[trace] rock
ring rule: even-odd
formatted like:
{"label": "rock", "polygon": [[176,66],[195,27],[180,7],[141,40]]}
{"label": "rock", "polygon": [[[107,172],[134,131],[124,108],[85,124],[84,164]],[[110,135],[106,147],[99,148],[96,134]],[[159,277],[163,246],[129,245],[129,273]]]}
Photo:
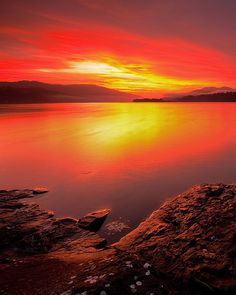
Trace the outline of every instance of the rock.
{"label": "rock", "polygon": [[[50,251],[54,251],[60,249],[67,249],[67,251],[74,251],[81,252],[90,251],[103,248],[106,244],[106,240],[93,232],[83,229],[78,226],[78,220],[69,217],[63,218],[54,218],[53,212],[49,211],[44,211],[36,204],[24,203],[20,202],[22,198],[26,198],[33,197],[31,190],[10,190],[6,191],[1,190],[0,195],[0,249],[9,249],[26,254],[31,254],[46,253]],[[46,190],[43,189],[38,189],[38,193]],[[102,219],[102,211],[100,216]]]}
{"label": "rock", "polygon": [[146,262],[143,266],[146,270],[147,269],[152,266],[150,264]]}
{"label": "rock", "polygon": [[101,209],[88,214],[81,218],[78,223],[79,227],[92,231],[98,231],[104,222],[106,218],[111,211],[110,209]]}
{"label": "rock", "polygon": [[[152,268],[164,274],[168,274],[173,282],[179,285],[179,282],[187,282],[189,288],[208,287],[208,291],[211,289],[219,292],[224,290],[229,290],[227,294],[236,294],[236,260],[233,260],[231,252],[236,253],[234,235],[236,232],[236,186],[223,184],[211,185],[207,185],[195,186],[186,192],[165,203],[134,230],[119,241],[114,246],[123,251],[127,251],[144,259],[152,262]],[[223,195],[228,197],[222,200]],[[144,268],[148,269],[146,262]],[[185,207],[185,211],[180,209]]]}
{"label": "rock", "polygon": [[63,218],[59,218],[54,221],[54,224],[61,225],[74,225],[78,223],[78,220],[73,218],[67,217]]}
{"label": "rock", "polygon": [[[193,188],[166,202],[135,229],[115,244],[105,247],[106,241],[96,233],[79,226],[80,221],[70,218],[54,218],[35,204],[21,203],[22,195],[29,195],[24,191],[9,191],[0,193],[0,243],[1,293],[6,294],[59,294],[68,289],[68,281],[76,274],[70,294],[98,294],[106,288],[108,294],[118,295],[135,293],[140,294],[192,295],[211,294],[220,294],[229,295],[236,294],[236,250],[235,246],[236,238],[236,185],[215,184],[211,185],[204,184]],[[89,214],[87,222],[88,229],[91,221],[96,219],[93,214]],[[20,257],[13,247],[20,247]],[[39,255],[26,255],[40,253]],[[108,216],[103,211],[103,216]],[[11,283],[14,276],[14,284]]]}
{"label": "rock", "polygon": [[48,192],[49,190],[47,188],[43,187],[38,187],[33,189],[33,194],[43,194]]}

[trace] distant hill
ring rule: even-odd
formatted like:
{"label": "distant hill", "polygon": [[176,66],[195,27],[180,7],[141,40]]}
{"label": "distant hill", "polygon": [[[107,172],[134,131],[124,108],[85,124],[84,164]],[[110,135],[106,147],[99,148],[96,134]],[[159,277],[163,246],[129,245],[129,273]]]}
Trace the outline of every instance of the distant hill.
{"label": "distant hill", "polygon": [[191,92],[187,94],[181,96],[192,95],[196,95],[211,94],[220,93],[231,92],[235,92],[236,90],[232,88],[228,87],[224,86],[226,87],[206,87],[199,89],[194,90]]}
{"label": "distant hill", "polygon": [[205,87],[193,90],[189,92],[177,93],[170,93],[166,95],[165,100],[169,100],[173,98],[182,97],[192,95],[197,96],[195,95],[212,94],[219,93],[232,92],[236,92],[236,89],[234,89],[229,87],[223,86],[225,87]]}
{"label": "distant hill", "polygon": [[148,98],[134,99],[133,102],[156,102],[160,103],[165,102],[236,102],[236,92],[223,92],[219,93],[208,94],[194,95],[188,95],[180,97],[172,98],[174,97],[168,98]]}
{"label": "distant hill", "polygon": [[83,84],[73,84],[69,85],[57,84],[50,84],[34,81],[19,81],[17,82],[0,82],[0,103],[3,104],[10,103],[8,104],[29,103],[48,103],[71,102],[127,102],[138,97],[138,96],[131,94],[107,88],[95,85]]}
{"label": "distant hill", "polygon": [[205,94],[197,95],[189,95],[181,97],[175,98],[176,99],[171,99],[171,101],[182,102],[236,102],[236,92],[226,92],[222,93]]}

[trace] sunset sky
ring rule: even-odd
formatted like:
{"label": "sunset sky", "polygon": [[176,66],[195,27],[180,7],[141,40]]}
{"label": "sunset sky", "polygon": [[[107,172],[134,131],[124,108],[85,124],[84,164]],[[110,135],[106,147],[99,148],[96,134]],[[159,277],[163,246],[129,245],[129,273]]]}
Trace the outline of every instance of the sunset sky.
{"label": "sunset sky", "polygon": [[43,82],[71,84],[71,83],[94,84],[146,96],[155,96],[161,94],[190,91],[197,88],[213,86],[219,87],[223,86],[236,87],[236,19],[235,15],[236,7],[236,1],[232,0],[125,0],[50,0],[46,1],[30,0],[10,0],[1,3],[0,16],[0,69],[1,81],[31,80],[38,80]]}

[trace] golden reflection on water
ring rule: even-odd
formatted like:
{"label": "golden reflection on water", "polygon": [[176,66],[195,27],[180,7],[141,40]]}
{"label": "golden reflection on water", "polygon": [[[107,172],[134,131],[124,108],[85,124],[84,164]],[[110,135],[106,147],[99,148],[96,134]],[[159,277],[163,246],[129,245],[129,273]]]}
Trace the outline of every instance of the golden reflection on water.
{"label": "golden reflection on water", "polygon": [[[232,182],[235,176],[236,142],[236,104],[208,103],[177,103],[145,104],[139,103],[119,104],[56,104],[12,106],[0,106],[0,176],[2,187],[30,187],[39,185],[48,186],[51,192],[49,196],[41,199],[44,207],[54,210],[60,215],[71,215],[76,217],[89,211],[108,206],[112,208],[112,217],[127,215],[133,224],[155,208],[166,195],[175,194],[196,183],[221,181]],[[135,201],[135,210],[130,209]]]}
{"label": "golden reflection on water", "polygon": [[[149,166],[173,164],[177,161],[183,161],[192,156],[210,152],[210,157],[218,150],[235,140],[235,130],[232,125],[229,129],[227,123],[224,119],[221,111],[213,115],[200,107],[193,104],[179,106],[167,104],[115,104],[103,109],[98,106],[97,113],[80,118],[72,116],[67,122],[65,128],[69,130],[70,140],[64,142],[67,152],[76,159],[79,157],[80,161],[93,166],[98,165],[100,170],[103,168],[115,170],[117,165],[120,169],[120,163],[124,164],[124,167],[130,169],[138,168],[140,164]],[[235,114],[229,110],[226,112],[229,120]]]}
{"label": "golden reflection on water", "polygon": [[[177,161],[183,161],[188,158],[203,153],[209,153],[211,157],[216,151],[235,141],[235,105],[213,104],[138,104],[74,104],[47,105],[41,106],[42,110],[34,113],[31,109],[17,107],[22,111],[0,116],[1,123],[0,128],[1,135],[4,140],[1,144],[1,155],[4,156],[3,163],[17,155],[23,160],[26,166],[36,155],[40,158],[42,154],[46,162],[55,161],[65,162],[63,167],[78,164],[83,169],[114,169],[122,162],[125,168],[133,169],[140,164],[150,166],[165,164],[173,164]],[[226,122],[230,121],[230,125]]]}

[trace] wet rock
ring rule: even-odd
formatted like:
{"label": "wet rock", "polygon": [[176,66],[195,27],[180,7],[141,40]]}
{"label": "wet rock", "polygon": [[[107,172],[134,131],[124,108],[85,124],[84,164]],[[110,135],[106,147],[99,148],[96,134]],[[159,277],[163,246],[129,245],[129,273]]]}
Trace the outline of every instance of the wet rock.
{"label": "wet rock", "polygon": [[48,192],[49,190],[47,188],[43,187],[38,187],[33,189],[33,194],[43,194]]}
{"label": "wet rock", "polygon": [[59,224],[64,225],[74,225],[78,223],[78,220],[73,218],[67,217],[65,218],[59,218],[54,221],[54,224],[61,225]]}
{"label": "wet rock", "polygon": [[93,212],[86,215],[80,219],[78,224],[80,228],[86,229],[92,231],[97,231],[100,229],[106,218],[109,214],[112,211],[109,209],[102,209]]}
{"label": "wet rock", "polygon": [[[103,248],[106,244],[106,240],[94,233],[81,228],[78,225],[78,220],[69,217],[63,218],[54,218],[54,213],[50,211],[44,211],[36,204],[25,203],[21,201],[24,197],[26,198],[33,197],[32,190],[1,190],[0,195],[0,248],[28,254],[46,253],[50,251],[54,251],[60,249],[67,249],[67,251],[72,251],[83,252],[87,250]],[[101,211],[97,216],[101,219],[106,213]],[[46,190],[39,188],[36,193],[40,193]]]}
{"label": "wet rock", "polygon": [[[122,250],[127,251],[152,262],[152,269],[169,275],[173,283],[178,284],[185,282],[191,288],[203,288],[217,292],[228,289],[227,294],[233,294],[236,290],[236,261],[229,256],[231,252],[235,247],[233,235],[236,231],[236,186],[223,184],[211,185],[207,185],[195,186],[186,192],[167,202],[159,209],[151,214],[151,216],[139,225],[139,227],[121,239],[115,246]],[[222,196],[227,196],[223,201]],[[202,294],[200,290],[198,294]]]}

